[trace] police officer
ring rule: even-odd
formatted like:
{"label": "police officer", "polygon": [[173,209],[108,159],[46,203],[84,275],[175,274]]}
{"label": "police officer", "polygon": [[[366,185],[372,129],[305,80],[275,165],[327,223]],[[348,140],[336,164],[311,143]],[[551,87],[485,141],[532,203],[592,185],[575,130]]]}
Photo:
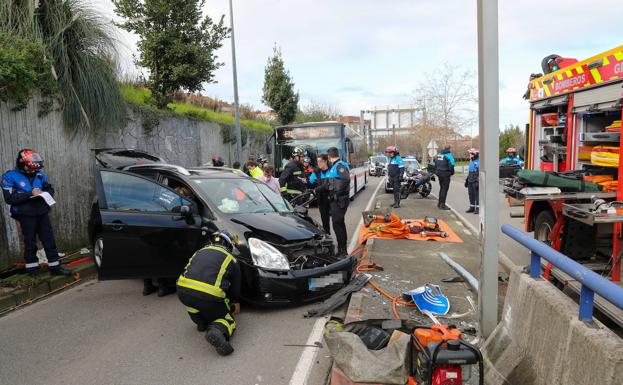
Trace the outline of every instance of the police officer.
{"label": "police officer", "polygon": [[302,147],[298,146],[293,149],[292,158],[286,165],[279,178],[282,194],[293,196],[301,194],[305,189],[306,181],[304,178],[303,160],[306,155],[306,150]]}
{"label": "police officer", "polygon": [[438,201],[438,208],[445,210],[451,209],[446,204],[447,193],[450,185],[451,176],[454,175],[454,167],[455,161],[453,156],[450,151],[452,147],[448,145],[434,158],[435,172],[438,176],[440,187]]}
{"label": "police officer", "polygon": [[344,219],[349,203],[350,181],[349,167],[347,163],[341,160],[337,147],[330,147],[327,152],[329,163],[329,169],[321,175],[321,185],[315,189],[318,194],[328,193],[330,215],[338,246],[337,255],[342,256],[347,255],[347,233]]}
{"label": "police officer", "polygon": [[216,350],[218,354],[223,356],[231,354],[234,350],[230,343],[236,324],[234,317],[240,310],[239,300],[241,283],[241,271],[236,259],[238,252],[236,247],[237,239],[226,232],[218,232],[213,234],[211,244],[195,253],[191,258],[177,282],[177,290],[180,301],[184,304],[191,319],[197,326],[197,330],[201,332],[206,331],[205,338]]}
{"label": "police officer", "polygon": [[44,162],[39,153],[29,149],[23,149],[18,152],[15,169],[7,171],[2,177],[2,189],[5,202],[10,205],[11,216],[19,222],[24,241],[24,256],[27,273],[37,277],[40,268],[37,256],[37,246],[36,242],[37,236],[42,243],[47,257],[50,274],[70,276],[72,272],[60,266],[59,257],[49,216],[50,207],[41,195],[47,192],[50,196],[54,196],[54,189],[43,172]]}
{"label": "police officer", "polygon": [[521,167],[521,166],[523,162],[519,156],[517,154],[517,149],[513,147],[511,147],[507,149],[507,156],[500,161],[501,166],[512,166]]}
{"label": "police officer", "polygon": [[[324,231],[328,234],[330,234],[330,203],[327,188],[323,188],[314,190],[317,200],[322,224]],[[329,159],[327,153],[322,153],[318,155],[317,160],[318,167],[314,169],[314,172],[310,175],[309,184],[311,188],[315,188],[319,187],[322,181],[326,181],[326,174],[329,170]]]}
{"label": "police officer", "polygon": [[473,213],[478,214],[479,212],[479,166],[479,150],[471,147],[468,151],[470,158],[468,173],[465,183],[465,187],[468,188],[468,194],[469,198],[470,206],[466,213]]}
{"label": "police officer", "polygon": [[400,208],[401,182],[403,177],[404,171],[404,164],[402,159],[399,154],[399,149],[395,146],[390,146],[386,148],[387,155],[389,158],[387,166],[388,178],[392,186],[394,199],[393,208]]}

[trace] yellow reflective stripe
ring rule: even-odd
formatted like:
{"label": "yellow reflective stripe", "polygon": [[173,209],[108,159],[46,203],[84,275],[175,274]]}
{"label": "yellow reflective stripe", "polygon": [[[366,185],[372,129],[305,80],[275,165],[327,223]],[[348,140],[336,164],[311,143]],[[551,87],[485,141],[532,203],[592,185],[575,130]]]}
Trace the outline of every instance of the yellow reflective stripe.
{"label": "yellow reflective stripe", "polygon": [[230,322],[224,319],[218,319],[212,322],[217,323],[224,325],[227,329],[230,337],[232,335],[236,325],[235,321]]}
{"label": "yellow reflective stripe", "polygon": [[221,289],[212,285],[191,279],[187,278],[183,276],[179,276],[177,284],[180,286],[206,293],[214,296],[220,298],[226,298],[225,292]]}
{"label": "yellow reflective stripe", "polygon": [[233,258],[231,255],[227,255],[225,260],[222,264],[218,275],[214,285],[216,287],[221,287],[221,282],[224,275],[229,264],[232,262]]}
{"label": "yellow reflective stripe", "polygon": [[194,314],[199,313],[199,310],[189,307],[186,307],[187,312]]}

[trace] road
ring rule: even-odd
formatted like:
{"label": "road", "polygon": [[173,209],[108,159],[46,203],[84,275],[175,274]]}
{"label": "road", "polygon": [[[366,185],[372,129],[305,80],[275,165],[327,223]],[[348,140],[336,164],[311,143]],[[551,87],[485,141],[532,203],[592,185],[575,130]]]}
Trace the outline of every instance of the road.
{"label": "road", "polygon": [[[0,319],[0,384],[27,384],[31,385],[78,384],[194,384],[227,385],[262,384],[273,385],[288,384],[300,357],[316,319],[305,319],[301,317],[306,307],[275,310],[263,310],[245,307],[237,319],[238,329],[233,339],[234,355],[221,358],[196,330],[175,295],[159,298],[154,295],[142,297],[142,281],[98,281],[94,280],[12,313]],[[347,212],[346,223],[350,232],[354,231],[364,209],[381,178],[371,178],[367,188],[357,196]],[[329,369],[329,361],[325,349],[320,351],[315,361],[308,385],[323,385]],[[317,209],[312,209],[312,216],[317,216]]]}

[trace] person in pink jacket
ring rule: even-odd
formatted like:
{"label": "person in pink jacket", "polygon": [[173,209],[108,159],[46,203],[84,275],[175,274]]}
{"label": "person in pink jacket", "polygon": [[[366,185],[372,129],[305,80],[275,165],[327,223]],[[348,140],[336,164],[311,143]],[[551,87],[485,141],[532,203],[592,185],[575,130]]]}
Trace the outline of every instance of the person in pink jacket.
{"label": "person in pink jacket", "polygon": [[277,178],[273,177],[274,167],[270,165],[265,165],[263,168],[263,176],[258,177],[257,179],[267,184],[275,193],[280,194],[280,188],[279,181]]}

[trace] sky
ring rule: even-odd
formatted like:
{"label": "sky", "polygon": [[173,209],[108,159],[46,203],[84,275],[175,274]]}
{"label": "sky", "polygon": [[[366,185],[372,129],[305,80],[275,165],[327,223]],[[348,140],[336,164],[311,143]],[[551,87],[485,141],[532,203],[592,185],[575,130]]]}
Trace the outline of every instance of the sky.
{"label": "sky", "polygon": [[[240,103],[248,103],[261,110],[268,108],[261,103],[264,68],[275,44],[280,47],[286,65],[300,94],[300,104],[321,103],[334,105],[343,114],[359,115],[359,111],[390,106],[407,106],[411,104],[418,85],[427,75],[446,63],[464,70],[477,71],[477,27],[476,0],[234,0],[234,24]],[[540,63],[542,58],[552,53],[581,60],[623,44],[623,33],[620,27],[623,11],[620,0],[602,0],[594,3],[584,0],[523,0],[519,1],[499,0],[500,128],[510,124],[524,125],[528,118],[528,103],[522,99],[531,73],[541,72]],[[216,83],[206,85],[202,94],[233,101],[233,87],[230,40],[227,39],[217,54],[224,66],[215,72]],[[140,73],[132,64],[132,54],[138,54],[136,48],[137,37],[119,30],[122,69],[129,74]],[[223,14],[229,24],[228,0],[207,0],[204,12],[216,20]],[[92,0],[110,19],[115,18],[110,0]],[[477,125],[466,129],[465,135],[477,133]],[[472,83],[477,84],[476,74]]]}

